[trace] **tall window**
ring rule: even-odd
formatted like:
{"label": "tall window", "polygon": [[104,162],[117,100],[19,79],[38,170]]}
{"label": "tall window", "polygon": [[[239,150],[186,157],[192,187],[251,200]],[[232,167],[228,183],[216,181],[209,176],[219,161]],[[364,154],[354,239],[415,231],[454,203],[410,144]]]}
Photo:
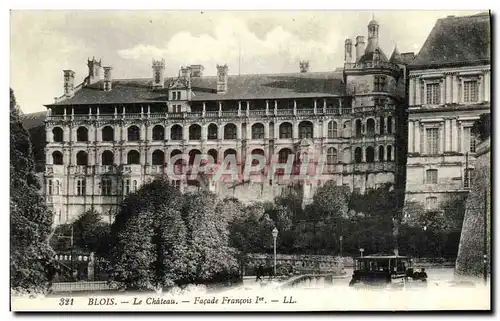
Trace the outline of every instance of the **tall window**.
{"label": "tall window", "polygon": [[213,124],[210,124],[208,127],[207,139],[210,140],[217,140],[218,136],[218,129],[217,125]]}
{"label": "tall window", "polygon": [[101,156],[101,164],[104,165],[113,165],[114,163],[114,156],[113,152],[107,150],[103,152]]}
{"label": "tall window", "polygon": [[359,147],[358,146],[355,150],[355,156],[354,154],[355,158],[354,156],[355,163],[361,163],[362,161],[362,149]]}
{"label": "tall window", "polygon": [[370,146],[366,148],[366,162],[373,163],[375,159],[375,151],[373,147]]}
{"label": "tall window", "polygon": [[165,156],[163,151],[159,150],[155,150],[152,154],[152,164],[155,165],[163,165],[165,162]]}
{"label": "tall window", "polygon": [[103,178],[101,182],[101,195],[108,196],[110,196],[111,195],[111,191],[112,183],[110,178]]}
{"label": "tall window", "polygon": [[375,135],[375,120],[373,118],[369,118],[367,121],[366,126],[366,135],[371,137]]}
{"label": "tall window", "polygon": [[440,87],[439,83],[433,83],[431,84],[427,84],[426,87],[426,101],[428,105],[436,105],[440,103]]}
{"label": "tall window", "polygon": [[132,150],[128,152],[127,157],[127,164],[140,164],[140,156],[139,152],[135,150]]}
{"label": "tall window", "polygon": [[177,124],[172,126],[170,132],[171,140],[182,140],[183,136],[183,130],[181,126]]}
{"label": "tall window", "polygon": [[79,151],[76,156],[77,160],[77,165],[84,166],[88,165],[88,154],[84,151]]}
{"label": "tall window", "polygon": [[343,137],[345,137],[347,138],[351,136],[351,125],[350,121],[345,121],[343,125]]}
{"label": "tall window", "polygon": [[426,130],[426,145],[427,143],[426,149],[426,153],[429,154],[434,155],[439,153],[439,129],[437,128],[429,128],[427,129]]}
{"label": "tall window", "polygon": [[429,210],[436,210],[437,208],[437,197],[427,197],[426,200],[426,209]]}
{"label": "tall window", "polygon": [[327,152],[327,164],[333,164],[337,163],[337,151],[336,149],[332,147],[333,148],[329,148]]}
{"label": "tall window", "polygon": [[177,100],[177,92],[173,91],[175,92],[172,92],[172,97],[173,95],[172,99],[174,100]]}
{"label": "tall window", "polygon": [[55,182],[55,195],[60,195],[60,183],[57,179]]}
{"label": "tall window", "polygon": [[77,141],[82,142],[87,142],[88,140],[88,130],[87,128],[82,126],[77,129]]}
{"label": "tall window", "polygon": [[53,195],[53,184],[52,180],[48,180],[48,193],[49,195]]}
{"label": "tall window", "polygon": [[159,141],[164,140],[165,132],[164,127],[160,125],[157,125],[153,127],[152,133],[152,137],[154,141]]}
{"label": "tall window", "polygon": [[263,139],[264,137],[264,125],[260,123],[259,123],[252,125],[252,139]]}
{"label": "tall window", "polygon": [[63,130],[59,127],[55,127],[52,132],[53,132],[53,141],[56,142],[62,142],[63,140]]}
{"label": "tall window", "polygon": [[390,115],[387,119],[387,132],[388,134],[392,134],[392,126],[393,128],[392,118]]}
{"label": "tall window", "polygon": [[385,118],[382,116],[380,116],[379,120],[380,124],[379,131],[380,135],[383,135],[384,134],[385,122]]}
{"label": "tall window", "polygon": [[392,161],[392,147],[393,146],[389,145],[387,147],[387,161]]}
{"label": "tall window", "polygon": [[63,163],[63,155],[62,153],[58,151],[54,151],[52,154],[53,162],[54,165],[62,165]]}
{"label": "tall window", "polygon": [[201,126],[197,124],[194,124],[189,127],[189,139],[192,140],[200,140],[201,138]]}
{"label": "tall window", "polygon": [[237,137],[237,130],[236,125],[230,123],[224,126],[224,139],[236,139]]}
{"label": "tall window", "polygon": [[437,184],[438,182],[438,171],[435,169],[430,169],[426,171],[426,184]]}
{"label": "tall window", "polygon": [[130,179],[126,179],[124,183],[124,193],[125,195],[130,193]]}
{"label": "tall window", "polygon": [[464,187],[466,188],[470,188],[474,171],[475,170],[471,168],[464,170]]}
{"label": "tall window", "polygon": [[85,179],[78,179],[77,182],[77,194],[78,196],[82,196],[86,194],[86,183]]}
{"label": "tall window", "polygon": [[384,146],[380,145],[382,146],[379,146],[379,150],[378,154],[379,158],[379,162],[383,162],[384,160]]}
{"label": "tall window", "polygon": [[114,129],[110,126],[105,126],[102,130],[102,140],[105,141],[113,141],[114,139]]}
{"label": "tall window", "polygon": [[133,192],[137,192],[138,187],[138,183],[137,180],[133,180]]}
{"label": "tall window", "polygon": [[299,124],[299,139],[310,138],[308,139],[313,138],[313,125],[311,122],[307,121],[304,121]]}
{"label": "tall window", "polygon": [[475,80],[471,80],[469,81],[464,81],[464,102],[477,102],[478,100],[478,82]]}
{"label": "tall window", "polygon": [[382,92],[386,91],[386,76],[375,76],[374,83],[374,91],[377,92]]}
{"label": "tall window", "polygon": [[135,126],[130,126],[128,129],[128,141],[139,141],[140,139],[140,131],[139,127]]}
{"label": "tall window", "polygon": [[465,127],[463,131],[464,133],[464,147],[466,151],[470,152],[475,153],[476,149],[476,139],[472,132],[472,128],[470,127]]}
{"label": "tall window", "polygon": [[330,121],[328,124],[328,138],[336,138],[337,136],[337,123],[334,121]]}
{"label": "tall window", "polygon": [[279,135],[280,139],[291,139],[292,137],[292,124],[287,122],[280,124],[279,129]]}

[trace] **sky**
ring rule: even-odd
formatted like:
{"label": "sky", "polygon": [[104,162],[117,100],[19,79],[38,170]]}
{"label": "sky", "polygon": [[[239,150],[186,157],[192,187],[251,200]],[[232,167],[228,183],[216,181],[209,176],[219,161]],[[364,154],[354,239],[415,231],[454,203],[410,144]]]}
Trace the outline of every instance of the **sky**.
{"label": "sky", "polygon": [[176,76],[182,65],[201,64],[205,67],[204,75],[216,75],[216,64],[228,64],[230,74],[243,74],[299,72],[299,60],[310,60],[310,71],[330,71],[343,66],[345,38],[351,38],[354,44],[357,35],[367,36],[367,26],[373,15],[379,24],[379,45],[389,58],[396,44],[400,52],[413,52],[417,55],[438,18],[451,15],[460,16],[479,13],[478,11],[258,11],[24,11],[13,10],[10,15],[10,85],[23,112],[28,113],[46,110],[43,104],[51,104],[63,91],[63,70],[68,69],[75,71],[75,87],[88,75],[87,58],[102,59],[103,66],[112,66],[112,78],[145,78],[152,77],[151,59],[165,59],[167,76]]}

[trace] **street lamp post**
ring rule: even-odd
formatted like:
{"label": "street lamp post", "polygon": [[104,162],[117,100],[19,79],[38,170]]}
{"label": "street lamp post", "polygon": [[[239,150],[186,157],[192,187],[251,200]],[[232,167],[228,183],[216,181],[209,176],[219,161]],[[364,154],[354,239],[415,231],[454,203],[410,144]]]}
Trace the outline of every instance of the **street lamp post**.
{"label": "street lamp post", "polygon": [[360,252],[360,256],[363,257],[364,248],[360,248],[359,250]]}
{"label": "street lamp post", "polygon": [[272,229],[272,234],[274,242],[274,276],[276,276],[276,244],[278,233],[278,231],[276,227],[274,227],[273,231]]}

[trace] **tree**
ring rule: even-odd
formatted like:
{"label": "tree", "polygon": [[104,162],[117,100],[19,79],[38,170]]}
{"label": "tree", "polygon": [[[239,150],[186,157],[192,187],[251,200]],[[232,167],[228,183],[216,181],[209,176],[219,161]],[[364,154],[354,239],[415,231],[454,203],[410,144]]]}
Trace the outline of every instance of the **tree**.
{"label": "tree", "polygon": [[98,253],[98,256],[104,256],[108,253],[109,237],[109,231],[110,229],[109,224],[102,220],[102,215],[93,209],[91,209],[81,214],[73,224],[73,229],[74,245],[85,250]]}
{"label": "tree", "polygon": [[49,239],[52,229],[52,213],[47,210],[43,198],[39,193],[40,186],[34,171],[34,164],[31,143],[27,132],[22,125],[13,91],[10,88],[10,185],[11,189],[10,198],[10,274],[11,288],[17,291],[44,291],[48,289],[53,276],[55,267],[53,258],[55,254],[49,246]]}
{"label": "tree", "polygon": [[[165,230],[175,231],[183,228],[174,226],[180,221],[175,218],[175,211],[179,211],[182,205],[179,191],[170,185],[166,180],[158,179],[151,183],[143,185],[137,192],[128,195],[120,206],[120,210],[111,228],[110,242],[111,246],[111,262],[113,279],[121,283],[125,288],[137,290],[142,289],[151,289],[171,285],[171,281],[165,267],[169,264],[166,260],[167,253],[171,253],[177,250],[172,248],[171,239],[166,238]],[[184,240],[178,239],[179,243]]]}
{"label": "tree", "polygon": [[325,218],[329,218],[346,217],[348,212],[348,198],[349,200],[348,188],[343,186],[337,186],[334,181],[327,181],[323,186],[319,187],[313,197],[313,206],[317,213],[315,216],[320,216]]}
{"label": "tree", "polygon": [[187,279],[192,282],[209,282],[222,275],[232,273],[238,269],[235,249],[229,246],[229,238],[228,221],[217,212],[218,206],[218,201],[215,195],[206,191],[201,191],[184,195],[184,199],[183,206],[181,210],[186,229],[186,245],[190,250]]}

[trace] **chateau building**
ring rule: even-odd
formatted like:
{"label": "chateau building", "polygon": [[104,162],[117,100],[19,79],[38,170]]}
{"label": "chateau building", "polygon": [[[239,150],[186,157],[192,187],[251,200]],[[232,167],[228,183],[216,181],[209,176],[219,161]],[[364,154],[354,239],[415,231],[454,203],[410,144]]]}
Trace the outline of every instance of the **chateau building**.
{"label": "chateau building", "polygon": [[458,17],[451,16],[438,20],[416,58],[409,66],[409,90],[408,149],[406,184],[406,202],[419,202],[429,210],[440,210],[449,199],[468,193],[470,183],[475,161],[476,139],[471,131],[474,122],[481,114],[490,112],[490,54],[491,50],[490,35],[490,17],[488,13],[470,16]]}
{"label": "chateau building", "polygon": [[[189,173],[198,154],[209,154],[219,163],[228,155],[234,155],[239,169],[245,168],[248,155],[263,155],[269,166],[266,178],[259,182],[217,180],[210,174],[171,180],[182,191],[204,187],[221,196],[235,196],[245,201],[270,199],[299,184],[306,203],[312,196],[315,189],[327,179],[360,192],[388,183],[398,187],[404,176],[401,153],[406,147],[403,128],[405,110],[406,64],[413,59],[413,53],[401,54],[395,49],[389,60],[378,44],[379,24],[374,20],[368,24],[368,37],[358,36],[354,45],[350,38],[345,41],[345,67],[326,72],[308,72],[309,62],[300,62],[300,73],[282,74],[230,75],[228,65],[217,65],[217,76],[204,76],[201,64],[181,67],[178,77],[166,77],[164,60],[153,60],[151,77],[144,79],[113,79],[112,68],[95,59],[88,60],[89,74],[80,85],[75,85],[75,72],[64,69],[64,94],[47,107],[46,129],[47,139],[44,181],[47,203],[54,211],[56,224],[72,221],[84,211],[93,208],[112,219],[122,198],[158,175],[165,175],[168,161],[177,155],[188,155],[187,159],[175,163],[175,173]],[[285,164],[291,154],[299,164],[305,154],[324,155],[326,164],[322,167],[315,161],[322,174],[321,180],[289,181],[281,178],[280,170],[274,171],[273,164]]]}

